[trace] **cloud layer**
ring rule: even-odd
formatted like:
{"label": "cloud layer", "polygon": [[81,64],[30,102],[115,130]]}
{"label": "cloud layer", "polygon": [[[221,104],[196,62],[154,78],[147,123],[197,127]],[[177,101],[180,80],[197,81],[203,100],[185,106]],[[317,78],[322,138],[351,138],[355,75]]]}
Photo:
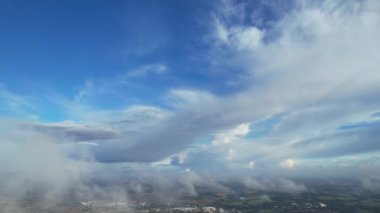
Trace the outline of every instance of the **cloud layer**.
{"label": "cloud layer", "polygon": [[[176,71],[164,63],[145,64],[122,75],[104,79],[88,80],[73,98],[59,98],[52,100],[65,114],[68,120],[58,122],[48,122],[29,115],[36,111],[26,99],[11,92],[4,85],[0,85],[0,101],[5,103],[3,111],[12,111],[29,119],[0,119],[1,126],[0,173],[17,177],[10,183],[2,181],[2,190],[20,192],[21,197],[28,193],[16,187],[29,188],[24,185],[31,181],[41,181],[57,188],[57,193],[72,184],[81,183],[83,176],[90,176],[94,165],[121,165],[141,167],[148,165],[147,170],[131,169],[131,173],[141,177],[150,172],[157,177],[157,191],[161,192],[172,185],[159,175],[172,175],[185,190],[184,194],[197,195],[194,185],[211,185],[220,190],[228,190],[219,185],[209,174],[218,176],[217,180],[226,178],[227,174],[220,174],[221,170],[231,171],[245,178],[238,180],[248,187],[263,189],[297,192],[305,190],[305,186],[290,181],[283,177],[295,175],[305,175],[316,167],[326,174],[334,174],[338,167],[343,170],[348,166],[353,172],[376,173],[378,166],[376,159],[369,157],[379,152],[380,71],[380,41],[380,4],[377,0],[343,1],[324,0],[315,2],[297,1],[280,8],[264,3],[252,6],[250,2],[221,1],[207,17],[207,34],[202,37],[207,49],[206,60],[210,67],[208,76],[230,76],[225,85],[240,85],[239,89],[226,93],[218,93],[199,88],[169,87],[158,93],[163,95],[154,99],[154,103],[126,104],[121,107],[104,104],[115,93],[121,96],[128,85],[141,83],[148,76],[164,76]],[[261,17],[263,5],[275,13],[268,17]],[[377,179],[363,179],[363,186],[377,185]],[[346,157],[349,163],[332,163]],[[275,176],[268,182],[262,177]],[[158,170],[167,168],[171,171],[167,173]],[[94,104],[101,102],[101,107]],[[148,174],[147,181],[152,181]]]}

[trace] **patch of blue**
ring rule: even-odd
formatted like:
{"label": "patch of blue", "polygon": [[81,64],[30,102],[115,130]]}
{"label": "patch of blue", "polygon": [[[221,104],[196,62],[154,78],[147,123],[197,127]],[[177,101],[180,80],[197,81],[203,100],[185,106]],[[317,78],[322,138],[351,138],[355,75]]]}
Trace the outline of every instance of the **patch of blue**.
{"label": "patch of blue", "polygon": [[366,128],[375,126],[380,125],[380,121],[375,121],[371,122],[362,122],[350,124],[343,125],[337,128],[337,130],[348,130],[362,128]]}
{"label": "patch of blue", "polygon": [[254,124],[251,124],[250,128],[251,130],[247,136],[245,137],[248,139],[255,139],[263,137],[271,132],[276,124],[278,124],[281,120],[282,116],[280,113],[279,115],[275,115],[269,118],[258,122]]}

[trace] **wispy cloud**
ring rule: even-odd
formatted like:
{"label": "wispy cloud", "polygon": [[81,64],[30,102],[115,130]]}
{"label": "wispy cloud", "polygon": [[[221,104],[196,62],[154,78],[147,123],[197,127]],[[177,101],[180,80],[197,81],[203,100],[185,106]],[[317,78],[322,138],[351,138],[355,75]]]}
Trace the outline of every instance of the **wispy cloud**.
{"label": "wispy cloud", "polygon": [[14,93],[9,90],[6,85],[0,82],[0,110],[1,114],[11,116],[28,117],[26,118],[33,119],[38,118],[37,114],[36,113],[36,108],[32,103],[30,99],[30,98],[20,95]]}

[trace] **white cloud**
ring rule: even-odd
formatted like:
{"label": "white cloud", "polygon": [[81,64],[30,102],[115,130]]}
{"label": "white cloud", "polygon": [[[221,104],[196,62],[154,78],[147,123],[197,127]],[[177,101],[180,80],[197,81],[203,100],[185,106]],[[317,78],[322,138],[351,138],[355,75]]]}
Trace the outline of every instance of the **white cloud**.
{"label": "white cloud", "polygon": [[225,26],[224,27],[219,19],[216,19],[215,22],[215,26],[216,36],[220,42],[221,41],[223,44],[227,44],[228,45],[230,41],[229,40],[229,33]]}
{"label": "white cloud", "polygon": [[17,94],[9,90],[6,85],[0,82],[0,113],[4,114],[4,115],[20,117],[25,117],[29,119],[36,119],[38,118],[37,114],[37,110],[36,108],[32,103],[31,98]]}
{"label": "white cloud", "polygon": [[248,134],[250,130],[249,125],[251,124],[247,123],[243,123],[235,127],[221,132],[216,134],[212,142],[210,142],[214,145],[226,145],[234,142],[243,138]]}
{"label": "white cloud", "polygon": [[291,169],[295,168],[296,164],[296,161],[292,159],[286,159],[282,161],[279,164],[280,167],[287,169]]}
{"label": "white cloud", "polygon": [[81,103],[87,103],[100,98],[103,97],[113,98],[117,100],[123,100],[124,94],[119,91],[129,89],[128,87],[134,86],[136,81],[141,80],[148,78],[156,78],[164,76],[168,73],[170,69],[166,64],[162,63],[153,63],[151,64],[146,64],[132,68],[128,70],[122,74],[108,78],[104,78],[100,79],[92,78],[86,79],[83,86],[79,88],[77,93],[74,97],[74,102]]}
{"label": "white cloud", "polygon": [[248,168],[253,169],[254,169],[256,165],[254,161],[250,161],[248,164]]}
{"label": "white cloud", "polygon": [[125,78],[132,78],[141,77],[145,77],[148,75],[162,75],[167,73],[168,72],[168,68],[165,64],[159,63],[154,63],[156,64],[151,64],[145,65],[138,67],[135,69],[128,72],[127,73],[125,76]]}
{"label": "white cloud", "polygon": [[242,51],[247,50],[252,50],[259,47],[261,44],[264,36],[264,32],[257,28],[252,26],[237,26],[228,28],[228,27],[222,24],[220,20],[216,19],[215,26],[216,36],[220,43],[220,44],[225,46],[234,50]]}

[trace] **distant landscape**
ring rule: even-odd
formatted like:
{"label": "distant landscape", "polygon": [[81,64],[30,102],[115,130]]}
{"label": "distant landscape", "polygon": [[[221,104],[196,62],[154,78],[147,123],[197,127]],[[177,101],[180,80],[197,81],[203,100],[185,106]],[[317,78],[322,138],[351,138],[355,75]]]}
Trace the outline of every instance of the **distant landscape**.
{"label": "distant landscape", "polygon": [[[215,212],[219,213],[258,212],[347,212],[378,212],[380,208],[380,193],[357,187],[362,184],[358,181],[343,179],[331,181],[323,180],[298,180],[304,183],[307,190],[292,193],[286,192],[256,190],[251,188],[246,188],[244,185],[231,181],[220,183],[230,190],[223,192],[202,186],[196,186],[197,195],[189,196],[182,196],[175,199],[167,199],[149,190],[150,185],[144,185],[145,193],[134,194],[133,191],[129,191],[130,196],[124,200],[119,198],[115,199],[108,197],[99,197],[92,200],[86,200],[75,198],[74,191],[71,198],[69,194],[64,200],[53,202],[37,200],[35,195],[31,194],[29,198],[26,198],[13,203],[1,202],[0,207],[1,212],[23,212],[27,213],[68,212],[133,212],[137,213],[148,212],[164,212],[168,213],[183,212]],[[126,191],[128,183],[125,183]]]}

